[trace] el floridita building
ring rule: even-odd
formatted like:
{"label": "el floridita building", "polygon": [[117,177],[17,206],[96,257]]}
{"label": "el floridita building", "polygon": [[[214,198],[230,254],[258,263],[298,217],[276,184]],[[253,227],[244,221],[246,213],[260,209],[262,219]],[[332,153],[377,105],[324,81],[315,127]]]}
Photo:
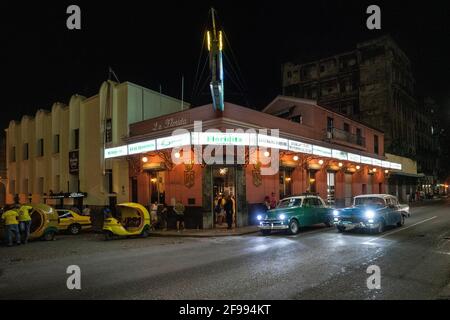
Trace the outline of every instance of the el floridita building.
{"label": "el floridita building", "polygon": [[[88,98],[76,95],[72,97],[68,105],[55,103],[50,111],[39,110],[34,117],[24,116],[20,122],[12,121],[7,129],[7,203],[44,202],[57,206],[84,206],[103,207],[122,202],[132,201],[147,205],[154,201],[164,202],[169,206],[180,200],[186,207],[186,227],[214,228],[213,201],[217,193],[232,194],[236,199],[236,225],[241,226],[251,224],[259,211],[265,197],[274,193],[277,199],[307,192],[317,193],[331,205],[340,206],[349,205],[354,195],[390,192],[398,195],[411,186],[388,186],[388,176],[402,173],[402,161],[386,158],[384,151],[384,136],[383,132],[320,106],[311,100],[280,96],[260,111],[225,102],[223,111],[217,111],[210,105],[191,108],[188,104],[127,82],[120,84],[108,81],[101,86],[98,95]],[[202,158],[192,161],[174,161],[174,154],[183,159],[189,154],[203,153],[210,147],[223,149],[222,161],[209,162]],[[275,154],[279,155],[274,174],[264,174],[264,169],[272,165],[266,162]],[[195,123],[201,123],[201,133],[195,130]],[[274,136],[270,129],[278,129],[278,135]]]}

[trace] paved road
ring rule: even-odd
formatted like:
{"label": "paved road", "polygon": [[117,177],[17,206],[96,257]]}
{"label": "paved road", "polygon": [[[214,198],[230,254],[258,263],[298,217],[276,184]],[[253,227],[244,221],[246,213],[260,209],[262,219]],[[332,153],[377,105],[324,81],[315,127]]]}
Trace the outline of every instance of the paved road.
{"label": "paved road", "polygon": [[[426,299],[449,298],[450,266],[450,203],[437,202],[428,206],[415,208],[403,228],[389,230],[378,236],[357,233],[339,234],[335,229],[320,227],[303,230],[299,235],[287,236],[282,234],[265,237],[257,235],[200,239],[196,238],[166,238],[126,239],[106,242],[98,235],[62,236],[53,242],[35,242],[25,246],[10,248],[0,247],[0,298],[39,299],[51,298],[56,299],[282,299]],[[74,264],[80,266],[82,274],[82,288],[79,292],[66,289],[66,267]],[[366,284],[368,265],[378,265],[381,269],[381,290],[368,290]]]}

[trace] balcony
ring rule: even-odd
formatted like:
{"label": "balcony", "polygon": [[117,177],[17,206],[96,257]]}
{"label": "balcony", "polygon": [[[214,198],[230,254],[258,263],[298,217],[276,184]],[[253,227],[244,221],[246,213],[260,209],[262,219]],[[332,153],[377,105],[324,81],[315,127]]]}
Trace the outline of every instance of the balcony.
{"label": "balcony", "polygon": [[334,128],[329,128],[324,131],[324,137],[325,141],[332,142],[332,141],[337,142],[342,142],[349,143],[355,145],[357,145],[364,148],[366,147],[366,143],[365,138],[359,135],[353,134],[349,132],[340,129]]}

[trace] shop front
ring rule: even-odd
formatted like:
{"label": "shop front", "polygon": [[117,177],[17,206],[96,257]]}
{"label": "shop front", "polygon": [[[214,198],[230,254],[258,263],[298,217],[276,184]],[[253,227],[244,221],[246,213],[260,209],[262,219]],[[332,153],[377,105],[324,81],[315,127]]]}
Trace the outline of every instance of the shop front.
{"label": "shop front", "polygon": [[[266,210],[264,199],[274,197],[279,200],[285,197],[307,193],[319,194],[330,206],[342,207],[350,204],[353,196],[361,194],[386,192],[386,176],[392,171],[401,172],[401,164],[387,161],[384,157],[369,152],[369,148],[332,144],[323,140],[316,129],[304,130],[305,126],[265,113],[226,103],[226,109],[222,112],[213,111],[210,105],[179,112],[165,117],[145,121],[130,125],[130,134],[124,145],[105,150],[105,159],[126,158],[129,164],[130,200],[148,206],[152,203],[164,203],[170,208],[180,201],[185,207],[186,228],[226,228],[222,212],[218,207],[219,199],[228,198],[233,202],[233,227],[240,227],[255,223],[255,216]],[[276,127],[279,131],[265,129]]]}

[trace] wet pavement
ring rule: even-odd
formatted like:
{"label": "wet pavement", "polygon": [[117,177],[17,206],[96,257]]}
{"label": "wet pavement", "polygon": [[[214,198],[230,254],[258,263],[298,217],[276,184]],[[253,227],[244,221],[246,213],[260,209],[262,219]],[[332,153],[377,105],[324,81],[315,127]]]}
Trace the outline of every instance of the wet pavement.
{"label": "wet pavement", "polygon": [[[37,241],[24,246],[10,248],[0,247],[0,298],[39,299],[279,299],[449,299],[450,267],[450,202],[436,201],[428,205],[412,208],[412,217],[407,219],[404,227],[388,230],[380,235],[354,233],[339,234],[336,229],[319,226],[302,230],[298,235],[288,236],[282,233],[266,237],[256,234],[228,237],[152,237],[104,241],[101,234],[64,235],[51,242]],[[69,265],[78,265],[81,269],[81,290],[68,290],[66,284],[68,276],[66,270]],[[368,290],[366,283],[368,276],[367,267],[371,265],[378,265],[381,271],[381,290]]]}

